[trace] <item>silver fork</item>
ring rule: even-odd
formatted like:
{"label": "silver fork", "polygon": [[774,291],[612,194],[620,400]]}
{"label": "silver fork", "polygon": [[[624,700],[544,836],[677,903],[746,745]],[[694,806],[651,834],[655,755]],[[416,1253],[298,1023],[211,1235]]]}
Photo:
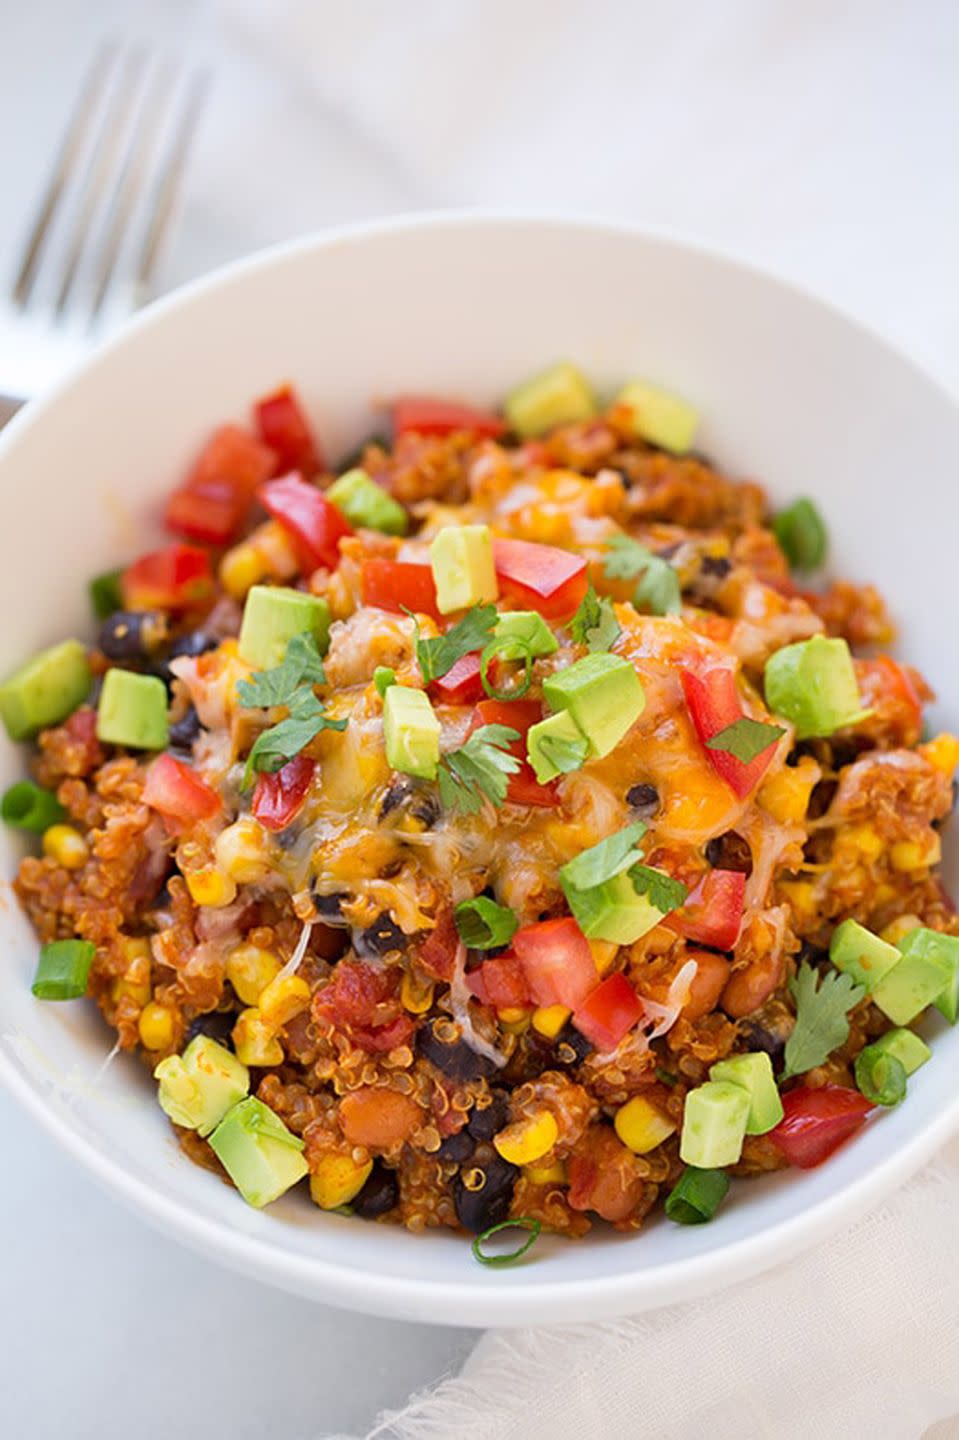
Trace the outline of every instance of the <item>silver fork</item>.
{"label": "silver fork", "polygon": [[147,297],[164,240],[168,235],[209,85],[209,72],[161,62],[149,53],[109,42],[98,51],[86,75],[26,242],[0,322],[0,424],[4,417],[4,396],[24,398],[47,386],[87,348],[94,335],[128,315]]}

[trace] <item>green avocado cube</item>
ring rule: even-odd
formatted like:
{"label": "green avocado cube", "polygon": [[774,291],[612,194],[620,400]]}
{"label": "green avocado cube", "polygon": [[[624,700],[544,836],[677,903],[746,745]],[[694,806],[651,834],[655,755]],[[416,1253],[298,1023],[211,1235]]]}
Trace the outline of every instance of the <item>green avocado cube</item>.
{"label": "green avocado cube", "polygon": [[836,968],[851,976],[854,981],[871,993],[883,978],[901,960],[901,953],[895,946],[881,939],[855,920],[846,919],[833,932],[829,950],[830,960]]}
{"label": "green avocado cube", "polygon": [[919,927],[905,937],[900,947],[903,956],[872,991],[872,1000],[896,1026],[906,1026],[929,1005],[937,1003],[954,981],[954,966],[950,951],[939,943],[944,938],[934,931]]}
{"label": "green avocado cube", "polygon": [[[544,619],[535,611],[521,610],[506,613],[497,620],[492,634],[502,647],[497,650],[497,655],[504,660],[522,659],[527,652],[533,659],[554,653],[558,648],[558,641]],[[505,643],[510,640],[520,642],[513,648]]]}
{"label": "green avocado cube", "polygon": [[912,1030],[905,1028],[897,1028],[886,1033],[868,1047],[872,1051],[890,1055],[902,1064],[907,1076],[911,1075],[931,1058],[932,1052],[928,1045]]}
{"label": "green avocado cube", "polygon": [[209,1143],[243,1197],[250,1205],[259,1208],[271,1203],[308,1173],[308,1166],[303,1156],[304,1142],[290,1131],[271,1109],[255,1097],[248,1097],[230,1109],[210,1137]]}
{"label": "green avocado cube", "polygon": [[680,1146],[680,1157],[685,1164],[704,1169],[713,1169],[735,1164],[739,1161],[751,1111],[751,1098],[749,1090],[739,1084],[711,1080],[688,1092],[686,1096]]}
{"label": "green avocado cube", "polygon": [[839,729],[854,724],[865,717],[849,647],[844,639],[817,635],[808,640],[786,646],[776,651],[766,663],[764,674],[765,699],[770,709],[795,725],[796,739],[829,736]]}
{"label": "green avocado cube", "polygon": [[616,404],[627,407],[631,411],[633,433],[639,438],[653,445],[676,454],[687,453],[692,447],[699,419],[697,411],[683,399],[645,381],[637,380],[625,385],[616,398]]}
{"label": "green avocado cube", "polygon": [[603,757],[615,747],[643,712],[645,705],[645,693],[633,666],[622,657],[608,653],[594,653],[551,675],[543,683],[544,696],[552,711],[567,711],[589,743],[591,757]]}
{"label": "green avocado cube", "polygon": [[948,976],[945,986],[933,1002],[950,1024],[955,1024],[959,1014],[959,937],[946,934],[923,927],[919,927],[903,937],[899,944],[899,949],[904,957],[919,955],[932,959],[943,966]]}
{"label": "green avocado cube", "polygon": [[97,712],[97,738],[105,742],[142,750],[161,750],[168,743],[168,699],[165,685],[159,677],[113,668],[106,672],[100,694]]}
{"label": "green avocado cube", "polygon": [[239,657],[258,671],[268,670],[282,664],[290,639],[299,634],[314,635],[320,655],[325,654],[328,647],[330,619],[329,607],[325,599],[288,587],[258,585],[251,588],[246,599],[238,643]]}
{"label": "green avocado cube", "polygon": [[197,1035],[180,1055],[168,1056],[157,1065],[153,1073],[159,1084],[158,1097],[161,1108],[178,1125],[198,1132],[201,1137],[206,1137],[217,1127],[228,1111],[248,1094],[250,1081],[249,1070],[230,1051],[207,1036]]}
{"label": "green avocado cube", "polygon": [[25,740],[42,728],[57,724],[68,716],[88,695],[92,680],[86,649],[78,640],[67,640],[40,652],[8,678],[0,688],[0,714],[12,740]]}
{"label": "green avocado cube", "polygon": [[647,897],[638,894],[628,873],[621,873],[599,885],[581,889],[566,881],[560,881],[569,907],[584,936],[624,945],[633,943],[658,925],[663,918],[663,913],[656,908]]}
{"label": "green avocado cube", "polygon": [[528,730],[526,739],[528,759],[540,784],[545,784],[562,773],[569,773],[582,767],[589,753],[589,745],[569,711],[560,711],[536,723]]}
{"label": "green avocado cube", "polygon": [[497,599],[498,583],[495,571],[491,533],[487,525],[449,525],[441,529],[430,545],[430,561],[437,594],[437,607],[442,615]]}
{"label": "green avocado cube", "polygon": [[410,520],[404,507],[397,501],[362,468],[354,468],[341,475],[327,491],[326,496],[354,526],[397,536],[406,535]]}
{"label": "green avocado cube", "polygon": [[772,1130],[783,1118],[784,1112],[770,1057],[766,1052],[751,1052],[730,1057],[711,1066],[709,1073],[711,1080],[741,1085],[750,1095],[750,1108],[746,1126],[746,1135],[760,1135]]}
{"label": "green avocado cube", "polygon": [[383,696],[384,736],[388,763],[396,771],[429,780],[436,779],[439,760],[440,723],[425,692],[397,684],[387,687]]}
{"label": "green avocado cube", "polygon": [[589,419],[597,413],[595,397],[585,378],[571,363],[561,361],[515,388],[507,397],[504,406],[505,415],[512,430],[524,440],[539,436],[559,426]]}

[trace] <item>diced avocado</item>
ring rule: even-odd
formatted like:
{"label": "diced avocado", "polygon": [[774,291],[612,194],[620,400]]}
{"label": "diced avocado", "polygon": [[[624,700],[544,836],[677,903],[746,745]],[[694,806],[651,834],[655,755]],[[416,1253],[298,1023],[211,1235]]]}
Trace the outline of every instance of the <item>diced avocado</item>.
{"label": "diced avocado", "polygon": [[651,444],[676,454],[682,454],[692,449],[699,418],[697,411],[681,398],[645,381],[637,380],[625,385],[616,398],[616,404],[626,406],[631,410],[633,431],[635,435]]}
{"label": "diced avocado", "polygon": [[327,497],[346,517],[355,526],[401,537],[407,533],[409,522],[407,511],[362,468],[354,468],[339,477],[326,493]]}
{"label": "diced avocado", "polygon": [[387,759],[390,766],[399,772],[426,779],[435,779],[439,760],[440,723],[425,692],[395,684],[388,687],[383,696],[384,732]]}
{"label": "diced avocado", "polygon": [[875,1052],[885,1053],[895,1058],[902,1064],[907,1076],[911,1075],[932,1057],[932,1052],[928,1045],[912,1030],[905,1028],[898,1028],[887,1033],[871,1044],[868,1048]]}
{"label": "diced avocado", "polygon": [[288,587],[258,585],[251,588],[246,599],[238,644],[239,656],[256,670],[266,670],[276,667],[282,662],[289,642],[294,636],[305,633],[314,635],[321,656],[327,652],[331,611],[325,599]]}
{"label": "diced avocado", "polygon": [[498,584],[494,564],[491,532],[487,525],[449,525],[441,529],[430,545],[430,561],[437,594],[437,606],[442,615],[484,602],[493,601],[498,597]]}
{"label": "diced avocado", "polygon": [[229,1110],[248,1094],[250,1079],[248,1069],[227,1049],[206,1036],[198,1035],[180,1055],[170,1055],[154,1069],[154,1077],[160,1082],[158,1096],[160,1106],[177,1125],[196,1130],[204,1138],[214,1130]]}
{"label": "diced avocado", "polygon": [[42,728],[56,724],[67,717],[88,695],[92,678],[85,647],[78,640],[67,640],[40,652],[6,680],[0,689],[0,712],[9,735],[15,740],[27,739]]}
{"label": "diced avocado", "polygon": [[808,640],[789,645],[778,650],[766,662],[764,676],[765,699],[770,710],[794,723],[797,739],[829,736],[837,730],[865,718],[851,655],[846,640],[817,635]]}
{"label": "diced avocado", "polygon": [[739,1162],[751,1108],[750,1092],[739,1084],[710,1080],[689,1092],[686,1096],[680,1146],[680,1156],[684,1163],[704,1169],[720,1168]]}
{"label": "diced avocado", "polygon": [[104,677],[97,710],[97,738],[103,741],[136,749],[161,750],[168,743],[168,699],[165,684],[157,677],[112,667]]}
{"label": "diced avocado", "polygon": [[938,943],[943,937],[931,930],[917,929],[906,936],[901,945],[902,957],[873,990],[871,999],[896,1026],[907,1026],[928,1005],[937,1003],[954,981],[954,969],[948,951]]}
{"label": "diced avocado", "polygon": [[633,666],[622,657],[609,653],[593,653],[543,680],[543,694],[553,711],[568,711],[589,743],[591,756],[603,757],[614,748],[643,712],[645,705],[645,693]]}
{"label": "diced avocado", "polygon": [[209,1143],[243,1197],[252,1207],[261,1208],[276,1199],[308,1173],[308,1166],[303,1156],[304,1142],[290,1131],[270,1108],[253,1096],[233,1106],[210,1136]]}
{"label": "diced avocado", "polygon": [[[502,643],[502,648],[497,651],[498,657],[506,660],[522,658],[527,652],[534,658],[553,654],[558,648],[558,640],[538,612],[525,610],[506,613],[499,618],[494,627],[493,634],[497,641]],[[512,638],[523,643],[511,649],[504,642]]]}
{"label": "diced avocado", "polygon": [[527,756],[540,784],[545,784],[559,775],[580,768],[588,756],[589,745],[569,711],[560,711],[531,726],[527,733]]}
{"label": "diced avocado", "polygon": [[923,927],[919,927],[903,937],[898,947],[904,958],[919,956],[933,960],[944,967],[948,977],[944,986],[933,1002],[950,1024],[955,1024],[959,1013],[959,936],[948,935]]}
{"label": "diced avocado", "polygon": [[588,938],[604,940],[619,944],[632,944],[659,924],[664,915],[647,898],[638,894],[628,874],[623,872],[600,885],[581,890],[567,882],[563,884],[563,890],[572,913],[584,935]]}
{"label": "diced avocado", "polygon": [[829,952],[831,962],[840,970],[850,975],[855,982],[871,993],[883,978],[901,959],[900,951],[893,945],[881,939],[855,920],[847,919],[838,926],[832,935]]}
{"label": "diced avocado", "polygon": [[746,1135],[762,1135],[773,1129],[783,1118],[784,1111],[774,1076],[770,1056],[764,1052],[754,1052],[734,1056],[713,1065],[709,1070],[710,1080],[741,1085],[750,1095],[750,1108],[746,1126]]}
{"label": "diced avocado", "polygon": [[558,426],[588,419],[596,414],[597,408],[594,396],[585,378],[571,363],[561,361],[513,390],[506,398],[504,410],[511,429],[523,439],[541,435]]}

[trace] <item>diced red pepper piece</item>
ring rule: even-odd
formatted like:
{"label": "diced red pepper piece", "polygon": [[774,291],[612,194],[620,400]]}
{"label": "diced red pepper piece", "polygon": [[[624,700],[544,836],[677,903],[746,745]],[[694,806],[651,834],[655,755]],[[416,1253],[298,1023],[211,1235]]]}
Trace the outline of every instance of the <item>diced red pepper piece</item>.
{"label": "diced red pepper piece", "polygon": [[597,972],[589,944],[573,917],[563,917],[523,927],[513,936],[512,947],[521,963],[531,998],[539,1006],[560,1005],[574,1011],[597,985]]}
{"label": "diced red pepper piece", "polygon": [[143,792],[143,801],[171,821],[186,824],[212,817],[221,809],[220,796],[188,766],[168,753],[162,753],[149,766]]}
{"label": "diced red pepper piece", "polygon": [[259,434],[276,456],[275,465],[268,474],[281,475],[289,471],[298,471],[310,477],[324,469],[324,457],[296,393],[291,385],[286,384],[254,403],[254,416]]}
{"label": "diced red pepper piece", "polygon": [[864,1124],[867,1115],[875,1106],[858,1091],[834,1084],[816,1088],[800,1086],[782,1094],[784,1117],[768,1135],[768,1139],[780,1150],[790,1164],[802,1168],[813,1168],[831,1156],[838,1147]]}
{"label": "diced red pepper piece", "polygon": [[588,587],[587,560],[573,553],[553,546],[518,540],[494,539],[494,563],[501,591],[520,607],[538,611],[544,618],[558,620],[570,617],[584,598]]}
{"label": "diced red pepper piece", "polygon": [[292,821],[303,805],[311,784],[315,770],[315,760],[299,753],[277,772],[260,774],[253,794],[252,811],[261,824],[273,831],[282,830]]}
{"label": "diced red pepper piece", "polygon": [[731,950],[737,941],[742,921],[746,876],[741,872],[714,869],[708,872],[690,893],[684,906],[667,917],[663,923],[688,939],[719,950]]}
{"label": "diced red pepper piece", "polygon": [[451,401],[421,396],[404,396],[395,400],[391,408],[393,429],[395,436],[412,431],[420,434],[441,436],[460,431],[468,431],[480,436],[496,437],[504,433],[506,426],[500,416]]}
{"label": "diced red pepper piece", "polygon": [[453,976],[456,953],[460,942],[451,907],[445,907],[438,913],[435,926],[418,946],[415,952],[416,963],[435,978],[447,981]]}
{"label": "diced red pepper piece", "polygon": [[576,1028],[602,1052],[612,1051],[645,1013],[641,999],[623,973],[617,972],[600,982],[574,1011],[572,1021]]}
{"label": "diced red pepper piece", "polygon": [[530,998],[522,966],[514,954],[507,952],[486,961],[466,976],[466,983],[471,992],[484,1003],[498,1010],[530,1008]]}
{"label": "diced red pepper piece", "polygon": [[292,537],[302,568],[307,572],[323,566],[333,569],[339,564],[339,541],[354,532],[338,508],[328,500],[316,486],[303,480],[299,474],[293,473],[259,487],[258,497],[266,509]]}
{"label": "diced red pepper piece", "polygon": [[227,424],[215,431],[201,452],[184,484],[171,496],[166,509],[165,521],[167,528],[190,538],[217,545],[226,544],[236,536],[248,514],[256,488],[273,474],[276,460],[275,452],[239,426]]}
{"label": "diced red pepper piece", "polygon": [[364,603],[394,613],[404,613],[404,607],[418,614],[426,614],[437,620],[442,619],[437,603],[436,587],[430,566],[375,558],[364,561],[362,569],[362,586]]}
{"label": "diced red pepper piece", "polygon": [[234,539],[242,526],[251,502],[223,482],[211,482],[202,489],[185,487],[174,492],[167,503],[164,519],[165,527],[174,533],[211,545],[222,546]]}
{"label": "diced red pepper piece", "polygon": [[172,544],[141,557],[123,572],[120,583],[124,607],[130,610],[147,610],[151,609],[182,610],[201,604],[213,595],[213,580],[208,553],[195,547],[178,544]]}
{"label": "diced red pepper piece", "polygon": [[262,443],[242,427],[230,424],[218,428],[201,451],[185,482],[186,488],[201,488],[213,482],[227,482],[251,500],[259,485],[272,476],[277,458],[272,446]]}
{"label": "diced red pepper piece", "polygon": [[480,655],[472,652],[461,657],[445,675],[432,682],[429,688],[433,698],[440,703],[462,705],[475,703],[481,699],[484,693],[481,677]]}
{"label": "diced red pepper piece", "polygon": [[497,724],[511,727],[519,732],[520,738],[509,746],[510,752],[522,761],[521,769],[509,778],[506,798],[510,803],[547,808],[559,805],[558,787],[555,780],[543,785],[539,783],[526,757],[526,734],[530,727],[542,719],[542,708],[539,702],[523,700],[505,701],[486,699],[477,704],[471,723],[469,733],[484,725]]}
{"label": "diced red pepper piece", "polygon": [[756,788],[773,757],[776,740],[747,764],[728,752],[706,748],[706,742],[745,715],[738,693],[734,672],[723,665],[697,672],[685,669],[680,673],[688,711],[698,737],[713,767],[739,798],[744,798]]}

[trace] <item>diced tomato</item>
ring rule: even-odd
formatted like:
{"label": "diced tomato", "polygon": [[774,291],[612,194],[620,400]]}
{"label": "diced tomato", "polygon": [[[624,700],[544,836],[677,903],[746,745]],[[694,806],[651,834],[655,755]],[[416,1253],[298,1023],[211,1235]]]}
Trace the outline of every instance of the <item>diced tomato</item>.
{"label": "diced tomato", "polygon": [[324,458],[295,391],[291,385],[287,384],[255,402],[254,415],[258,431],[264,442],[276,455],[275,465],[267,474],[280,475],[290,471],[298,471],[310,477],[324,468]]}
{"label": "diced tomato", "polygon": [[680,673],[688,711],[698,737],[711,764],[739,798],[744,798],[755,789],[773,757],[775,741],[746,765],[729,752],[705,748],[706,742],[744,716],[733,671],[722,665],[698,672],[685,669]]}
{"label": "diced tomato", "polygon": [[274,831],[282,830],[292,821],[302,806],[310,787],[315,770],[315,761],[299,753],[276,773],[260,773],[253,795],[252,810],[257,819],[267,828]]}
{"label": "diced tomato", "polygon": [[588,585],[587,560],[571,552],[548,545],[518,540],[496,539],[494,543],[494,564],[502,592],[519,606],[537,611],[546,619],[565,619],[573,614],[586,594]]}
{"label": "diced tomato", "polygon": [[603,980],[594,988],[574,1011],[572,1019],[576,1028],[602,1052],[612,1051],[644,1014],[641,998],[620,971]]}
{"label": "diced tomato", "polygon": [[513,936],[512,947],[521,963],[531,998],[539,1006],[560,1005],[574,1011],[597,985],[597,973],[590,946],[573,917],[563,917],[523,927]]}
{"label": "diced tomato", "polygon": [[515,954],[508,952],[490,959],[466,975],[466,983],[473,994],[484,1003],[498,1010],[518,1008],[525,1009],[530,1007],[530,998],[523,969]]}
{"label": "diced tomato", "polygon": [[309,572],[321,566],[335,568],[339,562],[339,540],[354,533],[339,509],[327,499],[317,487],[303,480],[299,474],[293,473],[259,487],[258,497],[268,511],[292,537],[303,569]]}
{"label": "diced tomato", "polygon": [[461,657],[445,675],[432,682],[429,688],[431,696],[439,703],[463,705],[478,702],[484,694],[481,677],[480,657],[478,653],[471,653]]}
{"label": "diced tomato", "polygon": [[164,520],[166,529],[194,540],[218,546],[227,544],[234,538],[242,526],[250,505],[250,500],[221,482],[211,482],[202,489],[185,487],[173,492],[167,504]]}
{"label": "diced tomato", "polygon": [[212,596],[213,580],[208,552],[191,546],[172,544],[143,556],[123,572],[120,583],[124,606],[130,610],[146,610],[153,609],[182,610],[201,604]]}
{"label": "diced tomato", "polygon": [[854,665],[863,707],[873,710],[873,725],[882,721],[899,743],[912,746],[918,741],[922,730],[922,699],[913,676],[908,667],[902,665],[889,656],[884,655],[868,659],[855,659]]}
{"label": "diced tomato", "polygon": [[352,1037],[357,1045],[371,1053],[387,1053],[397,1047],[406,1043],[412,1036],[415,1026],[411,1016],[402,1013],[391,1021],[375,1027],[353,1027],[351,1031]]}
{"label": "diced tomato", "polygon": [[469,733],[484,725],[497,724],[511,727],[519,732],[520,738],[509,746],[510,752],[522,761],[521,769],[509,778],[507,800],[514,804],[550,808],[559,804],[558,786],[555,780],[543,785],[539,783],[526,757],[526,734],[530,727],[542,719],[542,708],[539,702],[523,700],[505,701],[486,699],[477,704],[471,723]]}
{"label": "diced tomato", "polygon": [[359,1047],[373,1053],[384,1053],[407,1041],[413,1033],[414,1025],[411,1017],[402,1012],[396,993],[397,977],[395,973],[377,969],[361,961],[343,960],[335,966],[330,982],[316,994],[313,1004],[313,1013],[317,1019],[324,1018],[346,1031]]}
{"label": "diced tomato", "polygon": [[256,488],[273,474],[276,458],[275,452],[239,426],[227,425],[216,430],[201,452],[185,483],[169,499],[164,522],[171,531],[214,545],[223,545],[233,539],[242,526],[249,511]]}
{"label": "diced tomato", "polygon": [[97,711],[89,706],[81,706],[65,722],[64,727],[80,752],[75,757],[75,763],[71,768],[71,774],[85,775],[103,761],[104,753],[96,734],[97,722]]}
{"label": "diced tomato", "polygon": [[417,614],[426,614],[437,620],[442,619],[437,603],[436,587],[430,566],[375,558],[364,561],[362,568],[362,584],[364,604],[395,613],[404,613],[404,607]]}
{"label": "diced tomato", "polygon": [[157,757],[149,767],[143,793],[144,802],[175,823],[185,825],[214,816],[221,809],[221,800],[217,793],[188,766],[167,752]]}
{"label": "diced tomato", "polygon": [[438,913],[435,926],[416,949],[415,956],[418,965],[436,979],[448,981],[453,975],[456,954],[459,943],[459,937],[455,924],[452,908],[446,907]]}
{"label": "diced tomato", "polygon": [[505,422],[497,414],[477,410],[465,405],[430,397],[405,396],[397,399],[391,407],[394,434],[398,435],[411,431],[424,435],[446,435],[458,431],[468,431],[480,436],[497,437],[505,432]]}
{"label": "diced tomato", "polygon": [[784,1117],[768,1136],[791,1165],[801,1168],[812,1168],[823,1162],[848,1138],[862,1126],[868,1114],[874,1107],[859,1091],[835,1085],[827,1085],[817,1088],[800,1086],[782,1095]]}
{"label": "diced tomato", "polygon": [[731,950],[736,943],[742,921],[746,876],[741,872],[714,869],[708,872],[690,894],[684,906],[666,918],[663,923],[689,940],[721,950]]}

